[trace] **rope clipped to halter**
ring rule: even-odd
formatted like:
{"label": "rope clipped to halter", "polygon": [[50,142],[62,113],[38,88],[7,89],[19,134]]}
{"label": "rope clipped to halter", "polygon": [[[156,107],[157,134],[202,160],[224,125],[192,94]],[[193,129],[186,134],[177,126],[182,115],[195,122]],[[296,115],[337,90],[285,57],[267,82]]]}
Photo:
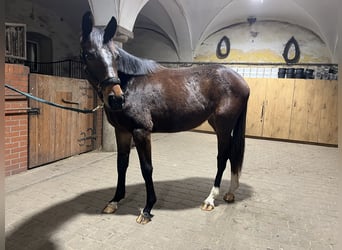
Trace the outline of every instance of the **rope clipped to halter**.
{"label": "rope clipped to halter", "polygon": [[46,100],[32,95],[19,90],[7,84],[5,84],[5,87],[9,89],[27,97],[36,101],[52,106],[63,109],[72,111],[86,114],[93,113],[98,110],[98,109],[103,108],[103,104],[99,105],[93,109],[81,109],[70,107],[65,106],[51,102]]}

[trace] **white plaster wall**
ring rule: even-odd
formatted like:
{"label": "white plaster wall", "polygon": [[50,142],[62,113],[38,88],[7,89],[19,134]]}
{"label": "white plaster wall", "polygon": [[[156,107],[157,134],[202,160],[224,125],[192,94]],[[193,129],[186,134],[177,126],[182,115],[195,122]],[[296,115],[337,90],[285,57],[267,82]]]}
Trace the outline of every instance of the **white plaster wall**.
{"label": "white plaster wall", "polygon": [[164,37],[160,34],[150,30],[144,29],[134,29],[134,39],[130,40],[124,44],[124,49],[130,53],[136,56],[144,58],[151,59],[158,61],[168,61],[175,62],[180,60],[171,42]]}
{"label": "white plaster wall", "polygon": [[[28,32],[36,32],[44,35],[52,39],[53,53],[52,57],[54,62],[55,61],[73,57],[78,57],[79,53],[79,33],[71,30],[70,25],[54,13],[53,10],[43,8],[38,5],[34,5],[34,1],[20,0],[5,0],[5,22],[18,23],[25,23]],[[33,3],[34,20],[30,17],[32,10],[32,1]],[[65,10],[69,12],[73,10]]]}
{"label": "white plaster wall", "polygon": [[[285,61],[282,55],[285,45],[293,35],[299,44],[301,54],[299,63],[332,63],[332,58],[326,45],[321,38],[311,31],[296,25],[282,22],[272,21],[260,21],[255,23],[252,27],[247,23],[237,24],[215,32],[198,45],[193,54],[193,61],[200,61],[237,62],[272,63],[284,63]],[[134,39],[124,44],[124,48],[131,53],[137,56],[162,61],[178,61],[181,56],[177,54],[172,42],[156,32],[145,29],[134,29]],[[216,48],[218,43],[223,36],[227,36],[230,40],[231,47],[229,56],[223,60],[216,57]],[[258,32],[256,37],[251,36],[251,31]]]}
{"label": "white plaster wall", "polygon": [[[271,21],[256,22],[251,27],[247,22],[228,27],[217,32],[205,39],[203,43],[198,46],[194,54],[194,60],[199,61],[244,62],[279,62],[281,63],[285,62],[282,55],[285,45],[290,38],[294,36],[299,45],[301,53],[299,63],[331,63],[332,60],[327,47],[321,39],[314,33],[299,26],[281,22]],[[216,58],[216,51],[217,45],[223,36],[227,36],[230,40],[230,53],[227,58],[223,59]],[[251,36],[251,30],[257,33],[256,37]]]}

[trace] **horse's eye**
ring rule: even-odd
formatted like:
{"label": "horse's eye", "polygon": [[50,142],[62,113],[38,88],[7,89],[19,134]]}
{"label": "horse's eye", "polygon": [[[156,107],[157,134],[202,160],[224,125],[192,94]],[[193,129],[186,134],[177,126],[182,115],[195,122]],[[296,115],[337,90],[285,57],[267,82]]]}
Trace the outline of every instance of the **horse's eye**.
{"label": "horse's eye", "polygon": [[92,54],[88,52],[84,52],[84,55],[83,55],[85,59],[89,61],[90,60],[94,60],[95,58],[96,57]]}

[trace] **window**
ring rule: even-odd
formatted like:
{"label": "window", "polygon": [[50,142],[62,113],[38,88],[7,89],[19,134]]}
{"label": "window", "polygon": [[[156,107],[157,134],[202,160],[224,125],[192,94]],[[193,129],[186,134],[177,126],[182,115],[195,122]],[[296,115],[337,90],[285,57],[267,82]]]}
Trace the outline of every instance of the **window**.
{"label": "window", "polygon": [[26,60],[26,25],[24,24],[9,23],[5,23],[6,48],[6,52],[5,56],[9,58],[19,59]]}
{"label": "window", "polygon": [[30,71],[33,72],[38,72],[38,64],[37,64],[39,56],[38,58],[38,56],[39,50],[38,52],[39,47],[37,42],[31,41],[28,40],[26,44],[27,48],[27,60],[30,64]]}

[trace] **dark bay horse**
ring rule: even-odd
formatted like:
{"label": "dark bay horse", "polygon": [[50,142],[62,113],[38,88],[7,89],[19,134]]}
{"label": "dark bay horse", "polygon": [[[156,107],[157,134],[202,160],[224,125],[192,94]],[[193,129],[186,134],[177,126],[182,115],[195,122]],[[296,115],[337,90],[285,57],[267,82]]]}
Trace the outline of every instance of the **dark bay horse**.
{"label": "dark bay horse", "polygon": [[209,195],[204,201],[201,208],[207,211],[214,209],[214,201],[219,194],[219,189],[222,177],[228,158],[231,165],[231,181],[229,190],[224,196],[224,200],[228,202],[234,201],[234,192],[238,187],[244,154],[246,113],[249,94],[249,87],[241,76],[229,68],[218,65],[201,66],[189,68],[172,69],[166,68],[151,60],[141,59],[129,54],[115,45],[113,39],[117,26],[114,16],[105,28],[94,27],[92,14],[88,11],[83,17],[82,23],[81,54],[84,62],[88,80],[96,90],[104,103],[104,109],[108,120],[115,128],[117,148],[117,169],[118,177],[115,195],[103,210],[104,213],[114,213],[118,208],[118,202],[125,197],[125,183],[132,138],[133,138],[139,157],[142,173],[146,187],[146,205],[137,219],[138,223],[145,224],[151,220],[151,210],[156,201],[152,175],[151,142],[151,132],[177,132],[193,129],[207,120],[216,133],[218,142],[217,172],[213,187]]}

